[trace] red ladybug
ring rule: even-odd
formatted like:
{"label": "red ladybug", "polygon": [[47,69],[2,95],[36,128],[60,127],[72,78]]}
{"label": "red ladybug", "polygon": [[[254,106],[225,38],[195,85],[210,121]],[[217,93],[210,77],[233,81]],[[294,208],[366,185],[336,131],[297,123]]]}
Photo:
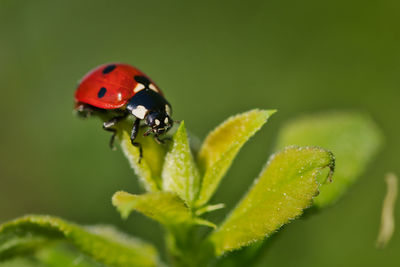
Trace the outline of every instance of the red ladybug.
{"label": "red ladybug", "polygon": [[131,136],[131,140],[132,144],[140,148],[140,153],[142,153],[140,144],[134,141],[138,133],[141,120],[144,120],[145,124],[150,128],[143,134],[146,136],[154,132],[156,142],[163,143],[158,137],[169,130],[173,124],[171,117],[171,106],[155,83],[142,72],[136,68],[127,64],[114,63],[99,66],[84,76],[75,93],[75,109],[80,115],[87,116],[93,113],[112,112],[114,117],[102,124],[105,130],[113,132],[110,142],[110,146],[113,147],[113,143],[116,133],[115,125],[128,116],[133,115],[136,119],[133,125]]}

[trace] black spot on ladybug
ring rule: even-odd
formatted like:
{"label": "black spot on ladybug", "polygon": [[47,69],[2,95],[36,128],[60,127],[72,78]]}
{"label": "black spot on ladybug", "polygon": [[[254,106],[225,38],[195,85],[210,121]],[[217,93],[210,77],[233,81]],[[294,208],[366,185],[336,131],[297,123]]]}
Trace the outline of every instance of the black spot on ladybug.
{"label": "black spot on ladybug", "polygon": [[107,91],[108,90],[104,87],[102,87],[98,92],[98,98],[100,98],[104,97],[104,96]]}
{"label": "black spot on ladybug", "polygon": [[150,81],[147,77],[143,76],[134,76],[135,81],[142,84],[147,88],[149,87],[147,86],[149,86],[151,82]]}
{"label": "black spot on ladybug", "polygon": [[116,67],[116,65],[112,64],[113,65],[109,65],[104,68],[102,72],[103,74],[107,74],[113,71]]}

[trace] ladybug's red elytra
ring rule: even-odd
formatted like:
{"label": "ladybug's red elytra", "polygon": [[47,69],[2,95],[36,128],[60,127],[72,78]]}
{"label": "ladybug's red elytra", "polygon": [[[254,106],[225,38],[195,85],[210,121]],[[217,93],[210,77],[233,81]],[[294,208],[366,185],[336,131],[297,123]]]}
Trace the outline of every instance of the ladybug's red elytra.
{"label": "ladybug's red elytra", "polygon": [[131,131],[131,140],[132,144],[140,148],[140,158],[142,154],[141,145],[135,141],[139,129],[140,123],[143,119],[149,129],[145,131],[144,136],[153,133],[156,141],[162,143],[158,136],[167,132],[173,125],[173,121],[171,117],[172,108],[157,85],[142,72],[131,65],[118,63],[112,63],[98,66],[83,77],[75,93],[75,109],[80,115],[87,116],[93,113],[100,112],[113,112],[114,116],[109,120],[103,123],[104,129],[113,133],[109,143],[112,148],[116,132],[115,125],[120,121],[131,115],[136,118]]}

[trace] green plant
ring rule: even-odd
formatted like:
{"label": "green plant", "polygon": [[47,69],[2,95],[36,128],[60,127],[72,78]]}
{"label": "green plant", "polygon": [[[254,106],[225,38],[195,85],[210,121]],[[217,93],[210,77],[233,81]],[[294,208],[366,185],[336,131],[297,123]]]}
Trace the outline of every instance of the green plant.
{"label": "green plant", "polygon": [[[160,146],[150,138],[139,137],[145,152],[142,161],[138,164],[139,150],[130,144],[128,121],[120,124],[118,132],[121,147],[147,193],[141,194],[132,194],[122,191],[115,193],[112,199],[113,204],[125,219],[133,211],[138,211],[162,224],[165,228],[165,239],[169,258],[161,260],[154,246],[121,233],[109,226],[98,226],[84,227],[54,217],[33,215],[20,218],[0,225],[0,261],[5,261],[20,255],[29,255],[30,264],[40,263],[49,266],[64,266],[73,261],[76,252],[84,255],[76,266],[97,266],[101,264],[109,266],[165,266],[165,261],[174,266],[199,266],[233,264],[240,266],[255,259],[261,253],[268,238],[285,224],[297,218],[308,208],[313,207],[315,212],[335,202],[360,175],[377,150],[381,142],[380,131],[368,117],[357,113],[332,113],[300,118],[286,125],[278,136],[277,151],[270,159],[250,189],[222,223],[217,225],[205,219],[204,214],[223,208],[224,204],[210,204],[210,200],[240,149],[249,138],[263,126],[275,110],[252,110],[228,119],[208,135],[198,152],[193,155],[189,143],[184,122],[180,123],[169,146]],[[210,229],[206,234],[198,232],[203,226]],[[62,242],[73,246],[66,249]]]}

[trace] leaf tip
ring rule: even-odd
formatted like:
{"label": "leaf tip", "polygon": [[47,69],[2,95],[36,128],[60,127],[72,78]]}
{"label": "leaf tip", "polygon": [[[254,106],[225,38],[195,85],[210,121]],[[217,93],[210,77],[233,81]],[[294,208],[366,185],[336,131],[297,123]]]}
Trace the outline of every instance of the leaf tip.
{"label": "leaf tip", "polygon": [[209,227],[215,229],[217,228],[216,224],[213,223],[209,221],[204,219],[196,218],[195,220],[194,218],[194,223],[198,225],[208,226]]}
{"label": "leaf tip", "polygon": [[112,197],[112,202],[113,206],[115,206],[120,213],[122,218],[126,220],[130,213],[130,209],[125,205],[128,203],[126,203],[128,199],[132,198],[132,195],[124,191],[116,191]]}
{"label": "leaf tip", "polygon": [[275,109],[271,109],[267,110],[262,110],[263,112],[269,116],[270,116],[277,112],[279,110]]}
{"label": "leaf tip", "polygon": [[179,122],[179,126],[175,134],[181,133],[185,128],[185,121],[183,120]]}
{"label": "leaf tip", "polygon": [[[185,124],[184,120],[183,120],[179,122],[179,125],[176,131],[173,133],[172,140],[174,144],[181,142],[180,138],[181,139],[187,139],[186,127]],[[172,146],[171,147],[172,149]]]}
{"label": "leaf tip", "polygon": [[264,121],[264,123],[268,121],[269,117],[278,111],[276,110],[278,109],[253,109],[255,110],[251,110],[248,112],[249,114],[253,113],[258,113],[258,117]]}
{"label": "leaf tip", "polygon": [[113,194],[112,199],[112,203],[114,206],[118,206],[119,203],[120,205],[120,200],[121,196],[124,196],[122,195],[127,194],[126,192],[121,190],[122,191],[118,191]]}

